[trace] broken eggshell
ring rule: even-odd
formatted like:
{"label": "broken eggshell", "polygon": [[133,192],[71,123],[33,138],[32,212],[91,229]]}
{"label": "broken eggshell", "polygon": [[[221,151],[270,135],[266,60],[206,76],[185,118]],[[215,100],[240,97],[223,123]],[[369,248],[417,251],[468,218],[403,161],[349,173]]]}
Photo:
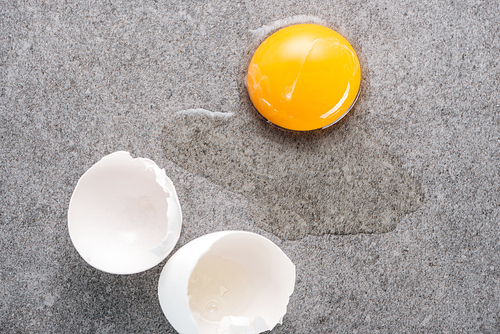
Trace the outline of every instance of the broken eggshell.
{"label": "broken eggshell", "polygon": [[173,327],[181,334],[210,334],[214,333],[227,334],[245,333],[252,334],[269,330],[282,321],[290,296],[294,290],[295,280],[295,266],[282,250],[268,239],[254,233],[239,231],[225,231],[205,235],[188,243],[176,252],[168,261],[161,274],[158,290],[160,304],[165,315]]}
{"label": "broken eggshell", "polygon": [[78,252],[88,264],[100,270],[114,274],[131,274],[141,272],[153,267],[165,259],[174,247],[180,235],[182,218],[180,204],[173,184],[163,171],[151,160],[143,158],[132,158],[128,152],[120,151],[106,156],[94,165],[80,178],[71,198],[68,214],[68,226],[71,239]]}

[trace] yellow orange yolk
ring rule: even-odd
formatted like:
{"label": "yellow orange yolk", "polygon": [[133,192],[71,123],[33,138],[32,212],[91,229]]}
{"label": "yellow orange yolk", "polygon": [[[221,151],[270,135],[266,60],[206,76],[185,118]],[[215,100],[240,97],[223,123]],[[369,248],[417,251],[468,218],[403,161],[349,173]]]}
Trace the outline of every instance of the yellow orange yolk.
{"label": "yellow orange yolk", "polygon": [[343,117],[349,110],[355,101],[359,90],[361,75],[359,61],[354,50],[347,40],[331,29],[316,24],[300,24],[287,27],[278,31],[270,36],[258,47],[249,65],[246,84],[252,102],[261,115],[271,122],[283,128],[300,131],[306,131],[322,128],[334,123]]}

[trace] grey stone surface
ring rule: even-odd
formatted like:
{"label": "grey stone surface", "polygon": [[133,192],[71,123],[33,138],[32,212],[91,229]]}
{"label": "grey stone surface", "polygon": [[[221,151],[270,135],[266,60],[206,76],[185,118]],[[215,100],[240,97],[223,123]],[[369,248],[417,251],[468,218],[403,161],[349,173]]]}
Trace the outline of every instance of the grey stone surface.
{"label": "grey stone surface", "polygon": [[336,126],[334,130],[329,129],[307,133],[285,131],[255,119],[255,115],[250,115],[247,120],[232,113],[211,112],[204,109],[192,109],[175,113],[166,123],[163,134],[163,147],[166,155],[176,164],[236,193],[242,194],[249,200],[253,222],[258,226],[284,239],[296,240],[308,235],[371,233],[381,233],[393,230],[403,215],[416,210],[422,202],[422,194],[419,184],[408,176],[400,166],[399,162],[357,126],[345,121]]}
{"label": "grey stone surface", "polygon": [[[177,188],[184,214],[184,228],[177,248],[196,237],[216,230],[239,229],[254,231],[274,240],[297,265],[297,285],[283,323],[273,333],[391,332],[500,332],[499,250],[500,192],[499,90],[500,74],[499,6],[497,1],[283,1],[274,3],[259,1],[114,1],[68,1],[1,1],[0,6],[0,333],[175,333],[160,311],[155,289],[163,264],[141,274],[126,276],[107,275],[88,266],[74,249],[68,235],[66,217],[70,196],[81,174],[103,156],[117,150],[128,150],[135,156],[151,158],[167,171]],[[379,234],[301,236],[296,240],[281,239],[258,226],[252,198],[220,181],[180,162],[190,154],[171,156],[165,146],[166,130],[171,138],[184,135],[185,127],[167,126],[178,111],[201,108],[261,123],[245,94],[242,78],[252,52],[263,36],[251,31],[300,14],[302,21],[318,19],[342,33],[357,49],[363,65],[363,93],[348,118],[325,133],[333,138],[346,127],[358,129],[351,134],[363,133],[397,163],[402,175],[418,184],[423,199],[414,212],[399,216],[394,230]]]}

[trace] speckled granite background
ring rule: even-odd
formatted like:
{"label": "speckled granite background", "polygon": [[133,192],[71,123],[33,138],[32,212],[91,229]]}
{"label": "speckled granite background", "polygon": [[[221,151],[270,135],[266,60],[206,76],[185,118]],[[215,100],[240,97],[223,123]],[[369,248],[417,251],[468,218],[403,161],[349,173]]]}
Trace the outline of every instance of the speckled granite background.
{"label": "speckled granite background", "polygon": [[[164,263],[138,275],[118,276],[98,272],[81,259],[69,240],[66,217],[69,199],[80,175],[101,157],[116,150],[129,150],[133,155],[151,158],[167,171],[177,187],[184,215],[184,228],[177,248],[204,233],[227,229],[251,230],[270,238],[283,249],[297,266],[297,285],[283,323],[271,332],[277,333],[390,332],[500,332],[499,233],[500,209],[500,92],[500,21],[498,1],[282,1],[273,3],[260,1],[106,1],[1,1],[0,6],[0,333],[175,333],[162,314],[156,295],[157,282]],[[306,218],[298,230],[284,223],[263,223],[258,211],[258,191],[250,185],[242,191],[227,181],[231,171],[259,186],[261,170],[253,169],[239,150],[228,148],[231,140],[249,150],[248,140],[256,137],[256,158],[261,160],[267,141],[277,137],[256,114],[245,92],[242,79],[252,52],[266,32],[289,22],[320,21],[342,33],[358,51],[363,68],[363,92],[356,106],[342,122],[319,135],[322,141],[342,142],[343,146],[310,155],[319,159],[297,159],[308,168],[301,173],[285,164],[294,159],[295,150],[283,150],[283,161],[274,161],[271,170],[293,171],[298,183],[286,177],[271,184],[281,195],[289,186],[304,190],[304,180],[317,171],[321,181],[331,174],[355,204],[338,213],[358,224],[350,230],[335,230],[343,220],[308,225],[312,220]],[[226,153],[200,159],[201,165],[192,164],[196,148],[182,151],[175,146],[194,124],[175,118],[190,108],[231,114],[237,121],[230,130],[202,121],[196,125],[214,136],[199,141]],[[349,185],[350,180],[370,181],[370,164],[385,162],[394,167],[377,165],[375,175],[398,181],[381,186],[384,194],[401,185],[405,197],[395,198],[384,224],[383,214],[363,212],[364,188]],[[295,214],[311,217],[324,209],[332,188],[318,181],[314,206],[305,206]],[[288,213],[285,200],[269,212],[277,216]],[[351,152],[366,152],[367,142],[375,153],[363,159]],[[327,232],[378,232],[340,235]],[[228,165],[219,159],[230,156],[236,158]],[[245,122],[255,126],[237,127]]]}

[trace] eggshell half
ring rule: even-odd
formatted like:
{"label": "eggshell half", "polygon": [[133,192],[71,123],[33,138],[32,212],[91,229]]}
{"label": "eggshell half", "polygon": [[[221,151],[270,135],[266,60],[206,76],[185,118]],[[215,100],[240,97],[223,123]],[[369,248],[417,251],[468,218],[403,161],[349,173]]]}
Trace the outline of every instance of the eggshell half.
{"label": "eggshell half", "polygon": [[132,158],[128,152],[120,151],[106,156],[90,168],[80,179],[71,198],[68,214],[68,226],[71,239],[76,249],[86,262],[97,269],[114,274],[133,274],[149,269],[164,260],[174,247],[180,235],[182,218],[180,205],[175,188],[163,169],[161,169],[151,160],[143,158]]}
{"label": "eggshell half", "polygon": [[290,296],[294,290],[295,280],[295,267],[289,258],[270,240],[254,233],[239,231],[224,231],[206,235],[192,241],[181,248],[169,259],[162,272],[159,282],[159,299],[162,309],[168,320],[180,334],[209,334],[213,333],[232,334],[241,333],[250,334],[269,330],[282,321]]}

